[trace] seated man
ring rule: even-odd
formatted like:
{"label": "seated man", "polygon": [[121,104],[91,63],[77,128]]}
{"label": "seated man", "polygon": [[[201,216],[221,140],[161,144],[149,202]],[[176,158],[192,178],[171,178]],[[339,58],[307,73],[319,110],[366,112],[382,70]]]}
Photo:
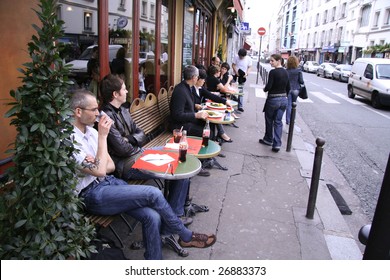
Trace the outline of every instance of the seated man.
{"label": "seated man", "polygon": [[195,106],[194,99],[192,94],[191,89],[196,83],[198,79],[199,73],[198,69],[194,65],[190,65],[185,67],[183,74],[184,78],[182,82],[175,86],[172,95],[170,103],[170,129],[179,128],[183,127],[184,131],[186,129],[189,136],[195,136],[202,137],[202,134],[205,123],[205,120],[208,116],[207,112],[203,111],[195,112]]}
{"label": "seated man", "polygon": [[[202,106],[200,104],[205,102],[208,98],[209,99],[214,102],[221,103],[226,105],[230,105],[230,101],[217,95],[212,93],[203,87],[206,79],[207,78],[207,74],[205,70],[201,69],[199,69],[199,76],[197,81],[192,92],[193,93],[196,112],[197,111],[202,109]],[[233,142],[231,139],[225,132],[222,124],[217,124],[216,126],[218,132],[216,136],[218,136],[215,138],[219,138],[224,142]]]}
{"label": "seated man", "polygon": [[143,236],[145,247],[144,259],[162,259],[162,246],[160,234],[161,223],[170,231],[179,235],[179,244],[183,247],[195,247],[204,248],[213,245],[217,237],[213,234],[208,235],[195,233],[186,228],[173,211],[159,189],[152,186],[140,185],[129,185],[124,181],[108,174],[114,171],[115,165],[107,150],[107,138],[113,122],[108,116],[102,116],[98,124],[98,132],[92,126],[99,114],[97,100],[90,92],[81,89],[73,93],[71,100],[71,107],[74,113],[74,131],[73,136],[79,151],[74,154],[74,158],[81,168],[77,175],[79,179],[76,190],[80,198],[84,200],[86,211],[92,214],[99,215],[114,215],[125,213],[134,217],[142,223]]}
{"label": "seated man", "polygon": [[[122,105],[126,104],[127,96],[127,90],[124,81],[117,76],[109,74],[101,81],[101,93],[103,104],[102,109],[114,122],[110,129],[108,137],[108,151],[115,164],[115,175],[124,180],[137,179],[146,180],[156,178],[144,173],[137,169],[132,168],[132,166],[143,151],[142,145],[146,138],[144,133],[135,123],[130,116],[129,109]],[[169,194],[168,201],[176,215],[180,217],[185,225],[192,224],[192,219],[184,216],[184,207],[189,185],[189,179],[170,181],[169,188]]]}

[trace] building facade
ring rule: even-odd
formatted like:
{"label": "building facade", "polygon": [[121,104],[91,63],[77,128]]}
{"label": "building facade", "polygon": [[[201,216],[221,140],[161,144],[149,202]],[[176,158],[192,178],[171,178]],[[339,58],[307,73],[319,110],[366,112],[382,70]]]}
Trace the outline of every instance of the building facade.
{"label": "building facade", "polygon": [[271,22],[275,40],[269,44],[273,52],[279,52],[285,57],[296,55],[302,60],[314,60],[320,63],[327,61],[342,63],[352,63],[358,57],[388,57],[388,51],[377,52],[383,46],[382,50],[386,50],[386,46],[390,43],[390,2],[386,0],[282,0],[278,12],[278,21]]}

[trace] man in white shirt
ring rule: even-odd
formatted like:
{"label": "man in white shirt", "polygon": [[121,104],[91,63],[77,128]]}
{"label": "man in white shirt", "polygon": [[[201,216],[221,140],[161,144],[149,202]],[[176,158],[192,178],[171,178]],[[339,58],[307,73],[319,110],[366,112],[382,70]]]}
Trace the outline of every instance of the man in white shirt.
{"label": "man in white shirt", "polygon": [[[247,76],[248,76],[252,66],[252,59],[248,56],[247,55],[247,51],[243,48],[238,51],[238,55],[234,58],[232,65],[233,72],[234,72],[233,76],[235,81],[240,85],[244,85],[246,81]],[[238,111],[243,112],[244,112],[243,105],[243,96],[239,96],[238,99]]]}

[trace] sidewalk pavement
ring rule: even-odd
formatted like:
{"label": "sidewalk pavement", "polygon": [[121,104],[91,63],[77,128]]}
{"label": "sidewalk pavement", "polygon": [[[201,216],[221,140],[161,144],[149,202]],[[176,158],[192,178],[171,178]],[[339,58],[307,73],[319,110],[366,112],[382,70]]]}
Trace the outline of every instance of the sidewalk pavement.
{"label": "sidewalk pavement", "polygon": [[[170,249],[164,247],[163,259],[196,260],[324,260],[337,259],[346,260],[362,258],[362,248],[356,242],[357,231],[348,226],[346,219],[364,220],[364,216],[358,216],[359,203],[357,199],[348,202],[350,207],[354,212],[350,217],[342,216],[325,183],[330,182],[341,187],[341,193],[348,192],[347,184],[324,152],[314,219],[306,219],[306,213],[315,147],[315,139],[297,113],[291,152],[286,152],[288,126],[284,125],[282,149],[277,153],[272,152],[270,147],[262,145],[257,141],[264,136],[264,116],[262,110],[266,99],[256,97],[256,93],[261,92],[264,86],[260,79],[256,85],[257,73],[251,73],[244,88],[244,111],[236,121],[237,128],[227,125],[225,131],[233,139],[233,143],[223,143],[222,152],[227,158],[216,157],[223,166],[229,167],[227,171],[214,168],[210,170],[211,177],[194,176],[191,180],[191,194],[194,203],[207,205],[210,210],[204,213],[197,213],[189,228],[197,232],[216,233],[218,240],[212,247],[204,249],[188,248],[189,256],[183,259]],[[143,250],[130,250],[131,242],[141,240],[141,225],[131,236],[126,236],[127,228],[118,222],[114,226],[122,231],[121,235],[126,244],[125,253],[130,259],[143,259]],[[326,153],[326,143],[324,147]]]}

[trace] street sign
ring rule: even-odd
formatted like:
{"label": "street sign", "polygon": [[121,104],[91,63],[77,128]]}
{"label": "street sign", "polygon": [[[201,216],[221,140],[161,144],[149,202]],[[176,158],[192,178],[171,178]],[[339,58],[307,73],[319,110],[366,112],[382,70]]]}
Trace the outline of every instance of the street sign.
{"label": "street sign", "polygon": [[266,31],[267,30],[263,27],[260,27],[257,32],[259,33],[257,34],[261,36],[265,35]]}
{"label": "street sign", "polygon": [[241,22],[241,31],[248,31],[249,29],[249,23],[247,22]]}

